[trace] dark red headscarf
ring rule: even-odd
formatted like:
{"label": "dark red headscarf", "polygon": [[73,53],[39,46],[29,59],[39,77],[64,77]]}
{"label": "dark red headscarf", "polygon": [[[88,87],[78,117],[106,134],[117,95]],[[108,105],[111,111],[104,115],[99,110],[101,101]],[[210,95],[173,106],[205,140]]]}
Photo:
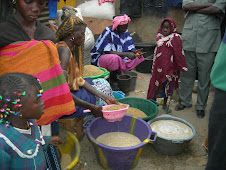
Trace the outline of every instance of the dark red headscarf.
{"label": "dark red headscarf", "polygon": [[[167,94],[172,94],[172,89],[177,89],[178,87],[178,83],[179,75],[180,71],[187,71],[186,60],[185,62],[184,52],[182,48],[182,43],[180,37],[180,36],[177,31],[176,25],[173,19],[169,18],[164,18],[166,19],[163,19],[157,33],[156,43],[156,47],[155,49],[153,62],[150,82],[147,97],[147,99],[152,99],[154,95],[155,92],[161,84],[167,80],[167,84],[165,88],[165,93],[167,97],[169,95]],[[162,26],[165,20],[169,22],[171,27],[171,31],[170,35],[166,36],[165,37],[162,33]]]}
{"label": "dark red headscarf", "polygon": [[[162,26],[165,21],[168,21],[170,23],[171,29],[170,33],[172,34],[173,33],[177,33],[178,35],[178,32],[176,26],[176,25],[173,19],[169,18],[166,18],[162,20],[161,23],[160,28],[158,30],[157,34],[161,33],[159,34],[161,34],[162,30]],[[156,37],[158,38],[158,36]],[[158,39],[156,40],[158,41]]]}

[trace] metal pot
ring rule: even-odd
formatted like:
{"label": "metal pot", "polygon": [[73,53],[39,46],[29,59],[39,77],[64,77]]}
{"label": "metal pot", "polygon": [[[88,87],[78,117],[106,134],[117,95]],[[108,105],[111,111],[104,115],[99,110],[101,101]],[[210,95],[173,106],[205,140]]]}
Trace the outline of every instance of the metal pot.
{"label": "metal pot", "polygon": [[193,134],[190,138],[182,139],[171,139],[163,137],[158,136],[158,134],[157,133],[157,138],[155,143],[152,145],[153,147],[158,153],[171,156],[180,154],[188,147],[189,143],[194,137],[196,133],[195,129],[191,124],[184,120],[180,118],[169,115],[161,115],[147,122],[150,126],[153,122],[160,120],[171,120],[178,121],[185,124],[191,128],[193,133]]}

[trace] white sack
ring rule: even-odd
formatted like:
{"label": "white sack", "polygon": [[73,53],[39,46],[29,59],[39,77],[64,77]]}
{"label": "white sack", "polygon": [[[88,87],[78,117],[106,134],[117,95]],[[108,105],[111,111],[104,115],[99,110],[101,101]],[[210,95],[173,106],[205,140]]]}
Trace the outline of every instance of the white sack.
{"label": "white sack", "polygon": [[106,2],[99,5],[98,0],[91,0],[77,6],[77,8],[81,9],[82,15],[82,16],[98,18],[99,19],[107,19],[112,20],[115,15],[115,1],[114,3],[110,2]]}

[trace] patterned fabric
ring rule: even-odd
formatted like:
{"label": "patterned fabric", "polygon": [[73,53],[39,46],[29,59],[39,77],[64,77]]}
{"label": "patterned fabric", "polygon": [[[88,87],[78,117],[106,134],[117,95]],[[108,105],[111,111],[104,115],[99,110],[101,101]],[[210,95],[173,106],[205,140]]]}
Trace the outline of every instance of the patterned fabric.
{"label": "patterned fabric", "polygon": [[46,150],[44,150],[45,160],[46,158],[46,165],[47,169],[52,170],[61,170],[60,160],[57,148],[58,147],[51,145],[50,144]]}
{"label": "patterned fabric", "polygon": [[155,92],[153,99],[154,98],[165,98],[167,93],[167,96],[172,96],[173,88],[173,86],[171,86],[171,93],[169,93],[165,92],[166,86],[168,83],[167,79],[166,81],[161,84]]}
{"label": "patterned fabric", "polygon": [[[5,128],[5,124],[0,124],[0,157],[1,157],[0,161],[1,169],[19,170],[30,169],[38,169],[42,170],[45,169],[45,158],[43,153],[43,149],[45,149],[50,141],[50,137],[45,137],[44,136],[45,140],[43,139],[36,123],[35,120],[28,120],[34,125],[31,125],[31,133],[34,134],[35,140],[28,138],[27,137],[16,130],[10,125],[9,127]],[[43,147],[44,143],[46,145]]]}
{"label": "patterned fabric", "polygon": [[[165,87],[164,91],[167,97],[168,94],[172,94],[172,85],[174,90],[178,88],[178,83],[179,75],[180,71],[187,71],[187,68],[181,41],[180,36],[177,32],[177,29],[175,23],[172,19],[168,18],[166,18],[162,20],[160,27],[157,34],[156,47],[154,52],[154,56],[151,75],[147,97],[147,99],[152,99],[154,95],[155,92],[161,84],[167,80],[168,82]],[[171,34],[165,37],[161,32],[163,23],[167,20],[170,23],[171,27]]]}
{"label": "patterned fabric", "polygon": [[[117,30],[112,31],[112,26],[108,26],[110,27],[106,27],[102,34],[99,37],[96,42],[94,47],[91,52],[92,58],[92,59],[91,63],[94,65],[99,66],[99,62],[98,61],[101,56],[104,55],[104,51],[111,51],[124,52],[128,52],[132,50],[136,50],[132,38],[129,33],[128,30],[124,33],[122,34],[118,34]],[[128,57],[122,57],[123,61],[126,62],[128,59]]]}
{"label": "patterned fabric", "polygon": [[42,87],[44,91],[42,98],[44,100],[45,104],[44,114],[41,117],[37,122],[40,125],[45,125],[50,123],[62,116],[72,114],[75,110],[74,102],[71,95],[69,88],[67,84],[61,68],[57,50],[55,45],[50,41],[39,41],[33,40],[31,41],[27,41],[11,44],[1,49],[0,50],[0,61],[1,65],[0,70],[0,75],[12,72],[20,72],[29,74],[33,75],[39,79]]}
{"label": "patterned fabric", "polygon": [[[93,82],[94,85],[92,85],[95,89],[105,94],[106,95],[111,97],[114,98],[114,96],[110,85],[107,80],[99,78],[100,79],[94,79]],[[96,97],[96,105],[103,106],[107,105],[107,103],[105,101],[98,97]]]}
{"label": "patterned fabric", "polygon": [[[92,85],[95,89],[106,95],[110,97],[114,97],[112,90],[109,83],[105,79],[99,78],[99,79],[85,78],[85,81]],[[71,91],[75,96],[82,100],[92,104],[102,106],[106,105],[106,102],[101,99],[100,98],[95,96],[84,89],[85,88],[80,87],[79,90],[80,91]],[[76,112],[73,113],[75,114],[63,116],[62,118],[65,119],[77,117],[83,117],[88,115],[92,113],[88,112],[90,113],[83,113],[83,110],[86,110],[86,108],[81,108],[83,107],[76,106]]]}
{"label": "patterned fabric", "polygon": [[56,44],[57,49],[58,48],[63,46],[64,47],[68,48],[68,49],[70,53],[70,58],[67,73],[68,71],[68,80],[67,80],[69,87],[71,91],[78,91],[80,87],[84,85],[85,81],[82,76],[78,67],[78,65],[75,58],[72,54],[71,51],[66,43],[67,42],[62,41]]}
{"label": "patterned fabric", "polygon": [[[49,169],[49,170],[53,169],[51,170],[61,170],[59,154],[56,146],[50,145],[48,145],[47,149],[44,150],[45,160],[46,158],[46,164],[47,170]],[[59,121],[57,120],[53,122],[52,122],[50,126],[51,131],[51,135],[49,136],[55,136],[57,135],[58,137],[60,129],[59,128]],[[42,126],[40,127],[42,134],[47,134],[45,133],[47,129]]]}

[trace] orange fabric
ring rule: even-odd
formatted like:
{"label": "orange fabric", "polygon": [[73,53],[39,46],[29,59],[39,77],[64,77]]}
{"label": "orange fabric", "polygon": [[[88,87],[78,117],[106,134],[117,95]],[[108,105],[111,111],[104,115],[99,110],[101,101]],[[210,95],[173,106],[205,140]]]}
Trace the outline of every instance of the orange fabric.
{"label": "orange fabric", "polygon": [[[79,69],[81,74],[83,75],[83,61],[82,48],[80,45],[78,48],[79,62]],[[84,54],[84,51],[83,52]]]}
{"label": "orange fabric", "polygon": [[62,42],[58,42],[56,45],[57,48],[62,47],[62,46],[68,48],[70,52],[70,59],[68,67],[68,81],[67,79],[68,85],[71,91],[78,91],[80,86],[83,86],[85,82],[85,81],[82,76],[82,74],[81,74],[77,63],[75,58],[72,54],[71,51],[68,46],[64,41],[60,41]]}

